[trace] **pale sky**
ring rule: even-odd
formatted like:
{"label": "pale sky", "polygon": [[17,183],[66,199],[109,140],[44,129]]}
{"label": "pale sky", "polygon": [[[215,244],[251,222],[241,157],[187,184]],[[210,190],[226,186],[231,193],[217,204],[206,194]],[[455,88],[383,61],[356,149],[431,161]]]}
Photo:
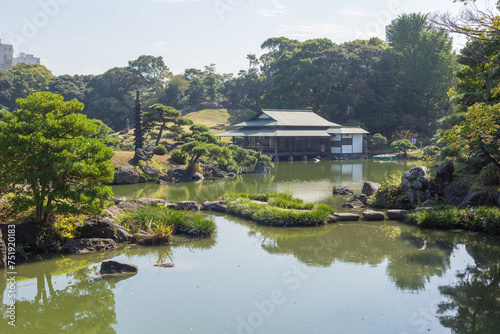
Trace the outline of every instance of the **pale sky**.
{"label": "pale sky", "polygon": [[267,38],[284,36],[302,41],[315,38],[327,38],[338,44],[360,38],[365,39],[376,36],[384,40],[385,26],[402,13],[446,11],[456,12],[464,5],[448,0],[360,0],[354,1],[334,0],[65,0],[0,0],[0,36],[2,43],[14,45],[15,54],[26,51],[33,54],[56,75],[69,74],[100,74],[111,68],[127,66],[129,60],[133,60],[142,55],[162,56],[173,73],[181,73],[187,68],[200,68],[214,62],[219,73],[235,73],[248,67],[247,54],[262,54],[260,46]]}

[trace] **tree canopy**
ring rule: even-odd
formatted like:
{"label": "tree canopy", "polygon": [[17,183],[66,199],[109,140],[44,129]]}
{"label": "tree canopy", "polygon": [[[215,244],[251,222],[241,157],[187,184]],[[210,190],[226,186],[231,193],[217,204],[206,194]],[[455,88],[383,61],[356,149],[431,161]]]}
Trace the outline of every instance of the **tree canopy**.
{"label": "tree canopy", "polygon": [[98,138],[91,138],[99,135],[100,127],[81,113],[84,105],[76,100],[64,101],[63,96],[45,92],[40,92],[16,101],[20,108],[7,114],[0,119],[0,171],[0,188],[12,194],[12,200],[20,210],[25,210],[34,206],[36,217],[40,222],[46,223],[52,213],[70,213],[97,212],[105,206],[105,200],[111,197],[111,189],[103,184],[109,183],[113,178],[113,168],[110,161],[113,154]]}

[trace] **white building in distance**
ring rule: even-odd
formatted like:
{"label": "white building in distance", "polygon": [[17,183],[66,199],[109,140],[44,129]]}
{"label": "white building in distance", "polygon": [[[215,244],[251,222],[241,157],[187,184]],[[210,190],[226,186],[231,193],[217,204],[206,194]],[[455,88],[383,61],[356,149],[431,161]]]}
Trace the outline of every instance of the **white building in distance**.
{"label": "white building in distance", "polygon": [[0,42],[0,70],[6,70],[10,69],[13,65],[13,56],[14,50],[12,45],[6,44],[2,44],[1,39]]}
{"label": "white building in distance", "polygon": [[39,64],[40,64],[40,58],[34,57],[34,55],[32,54],[20,53],[19,56],[13,59],[12,66],[14,66],[19,63]]}
{"label": "white building in distance", "polygon": [[0,40],[0,70],[9,70],[14,66],[20,63],[40,64],[40,58],[35,57],[33,54],[28,54],[21,52],[18,57],[14,58],[14,50],[13,45],[7,44],[2,44],[1,39]]}

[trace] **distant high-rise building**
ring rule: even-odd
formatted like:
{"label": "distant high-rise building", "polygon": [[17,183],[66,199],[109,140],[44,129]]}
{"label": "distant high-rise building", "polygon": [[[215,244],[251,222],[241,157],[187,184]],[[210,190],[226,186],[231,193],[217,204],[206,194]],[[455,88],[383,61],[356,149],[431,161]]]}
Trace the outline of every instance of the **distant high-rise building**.
{"label": "distant high-rise building", "polygon": [[388,45],[390,42],[388,38],[388,31],[391,26],[397,22],[397,19],[393,19],[390,24],[385,27],[385,41]]}
{"label": "distant high-rise building", "polygon": [[39,64],[40,64],[40,58],[36,58],[33,54],[20,53],[19,56],[13,59],[12,66],[14,66],[19,63]]}
{"label": "distant high-rise building", "polygon": [[13,56],[14,50],[12,45],[6,44],[2,44],[1,39],[0,40],[0,70],[6,70],[10,69],[13,65]]}

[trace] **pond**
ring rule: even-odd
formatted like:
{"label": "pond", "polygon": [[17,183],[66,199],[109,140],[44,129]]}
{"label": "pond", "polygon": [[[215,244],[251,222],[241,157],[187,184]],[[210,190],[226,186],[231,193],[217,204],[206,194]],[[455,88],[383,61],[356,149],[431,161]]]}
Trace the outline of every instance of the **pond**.
{"label": "pond", "polygon": [[[0,332],[24,333],[273,333],[497,333],[500,324],[500,239],[458,231],[443,232],[423,230],[391,221],[338,223],[323,227],[283,229],[263,227],[226,215],[213,215],[218,231],[216,237],[189,243],[155,247],[125,246],[115,251],[85,255],[62,256],[17,266],[16,311],[17,326],[13,329],[4,320],[0,325]],[[158,187],[154,185],[114,188],[117,196],[161,197],[172,202],[185,199],[217,199],[225,190],[252,192],[289,190],[307,201],[318,201],[336,206],[342,200],[331,198],[331,184],[348,185],[359,193],[363,180],[382,181],[388,173],[411,168],[403,163],[343,162],[324,162],[317,164],[280,164],[270,177],[248,175],[232,180]],[[107,258],[139,266],[138,275],[119,279],[102,279],[93,275]],[[4,315],[9,299],[4,276],[0,281],[0,291],[4,291],[2,309]],[[157,268],[152,264],[172,261],[177,265],[173,268]]]}

